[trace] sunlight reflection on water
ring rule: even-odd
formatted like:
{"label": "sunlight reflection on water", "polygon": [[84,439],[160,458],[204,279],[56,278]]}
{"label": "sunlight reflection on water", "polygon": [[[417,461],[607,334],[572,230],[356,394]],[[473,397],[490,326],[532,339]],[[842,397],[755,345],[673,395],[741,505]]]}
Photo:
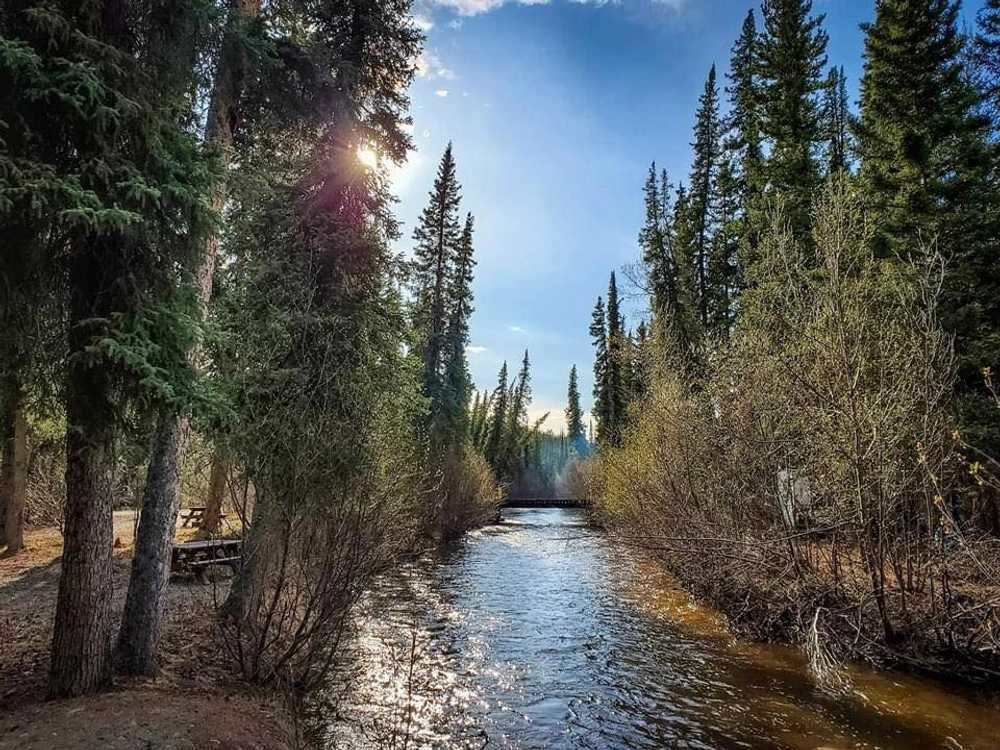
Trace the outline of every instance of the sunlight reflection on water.
{"label": "sunlight reflection on water", "polygon": [[505,523],[478,531],[448,552],[405,565],[365,599],[351,667],[339,675],[340,713],[330,718],[331,748],[804,748],[996,748],[1000,715],[996,702],[907,676],[879,674],[856,666],[850,670],[855,692],[838,700],[815,691],[801,656],[793,649],[742,643],[730,638],[720,616],[694,604],[657,566],[633,552],[611,546],[599,533],[587,527],[581,510],[507,510]]}

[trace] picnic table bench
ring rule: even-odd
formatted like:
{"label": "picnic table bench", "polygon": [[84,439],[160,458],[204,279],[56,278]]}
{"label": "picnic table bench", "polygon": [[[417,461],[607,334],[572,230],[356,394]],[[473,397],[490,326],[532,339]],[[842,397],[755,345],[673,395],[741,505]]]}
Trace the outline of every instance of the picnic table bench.
{"label": "picnic table bench", "polygon": [[[189,527],[194,528],[199,528],[203,525],[207,507],[192,507],[190,508],[182,508],[179,512],[179,516],[182,520],[181,527],[185,528]],[[224,513],[219,515],[222,520],[226,517]]]}
{"label": "picnic table bench", "polygon": [[171,573],[192,573],[196,579],[201,580],[207,567],[211,565],[220,565],[229,566],[235,573],[241,560],[242,539],[220,539],[177,543],[172,547]]}

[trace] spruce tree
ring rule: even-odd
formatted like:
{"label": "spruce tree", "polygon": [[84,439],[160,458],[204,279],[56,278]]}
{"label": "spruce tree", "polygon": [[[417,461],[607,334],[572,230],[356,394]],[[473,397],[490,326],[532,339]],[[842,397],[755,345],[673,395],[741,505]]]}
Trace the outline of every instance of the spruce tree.
{"label": "spruce tree", "polygon": [[825,144],[825,158],[827,174],[833,175],[850,170],[852,145],[851,140],[851,121],[846,78],[843,68],[832,67],[829,72],[823,94],[823,103],[821,113]]}
{"label": "spruce tree", "polygon": [[598,442],[604,442],[605,432],[609,427],[611,420],[608,410],[611,399],[609,385],[609,376],[610,372],[606,316],[603,299],[599,295],[592,314],[592,318],[589,331],[595,351],[594,362],[594,384],[593,388],[594,404],[592,413],[597,422],[596,432]]}
{"label": "spruce tree", "polygon": [[821,180],[815,151],[824,142],[817,95],[823,90],[826,59],[827,34],[822,29],[824,15],[812,16],[812,0],[764,0],[762,5],[763,31],[759,46],[759,67],[761,82],[762,131],[769,146],[764,175],[769,192],[782,198],[795,236],[807,241],[810,234],[810,214],[813,195]]}
{"label": "spruce tree", "polygon": [[508,407],[508,368],[505,360],[498,375],[498,383],[491,400],[492,409],[488,423],[484,454],[487,462],[497,473],[505,459],[502,453],[505,443],[505,429]]}
{"label": "spruce tree", "polygon": [[525,350],[521,368],[512,386],[506,425],[504,445],[501,450],[503,458],[499,463],[502,468],[501,475],[510,478],[515,477],[523,462],[523,450],[526,446],[525,438],[527,437],[524,432],[527,418],[527,409],[531,402],[530,369],[529,351]]}
{"label": "spruce tree", "polygon": [[585,429],[583,422],[583,414],[580,403],[580,396],[578,388],[578,378],[575,364],[570,370],[567,398],[567,407],[565,412],[569,444],[578,455],[585,455],[586,447]]}
{"label": "spruce tree", "polygon": [[713,63],[697,108],[693,147],[693,162],[690,183],[689,201],[693,235],[691,255],[693,261],[695,301],[698,318],[703,327],[708,327],[709,309],[708,266],[711,231],[712,209],[720,149],[721,127],[716,79],[716,69]]}
{"label": "spruce tree", "polygon": [[[0,156],[0,218],[5,230],[5,251],[48,270],[36,299],[59,299],[67,335],[60,358],[67,425],[64,545],[53,631],[49,692],[54,697],[74,696],[106,687],[111,680],[113,619],[112,581],[113,501],[109,488],[116,465],[116,447],[128,426],[150,406],[191,406],[193,372],[184,354],[197,333],[189,323],[197,315],[179,278],[191,269],[191,243],[211,221],[207,198],[212,184],[211,165],[178,114],[187,100],[181,90],[193,81],[191,37],[175,32],[196,26],[199,11],[191,4],[159,16],[146,4],[109,0],[91,3],[51,2],[42,11],[29,2],[9,2],[0,13],[0,66],[5,83],[0,119],[7,124]],[[9,290],[6,257],[0,283]]]}
{"label": "spruce tree", "polygon": [[459,448],[468,435],[468,404],[471,386],[466,350],[469,340],[469,319],[473,309],[472,283],[475,264],[473,242],[473,215],[467,215],[449,287],[449,317],[447,333],[444,402],[442,406],[447,433],[446,438],[452,448]]}
{"label": "spruce tree", "polygon": [[973,51],[980,78],[980,83],[991,107],[994,120],[994,127],[996,127],[996,120],[1000,114],[1000,0],[987,0],[977,16],[978,30],[975,39]]}
{"label": "spruce tree", "polygon": [[994,169],[997,160],[996,145],[990,141],[990,122],[980,113],[980,98],[964,65],[963,38],[957,28],[959,4],[950,0],[882,0],[872,23],[866,26],[865,59],[858,133],[861,183],[876,220],[875,251],[885,258],[919,256],[924,246],[933,245],[950,261],[940,307],[941,322],[954,337],[958,363],[959,417],[967,439],[993,451],[1000,447],[1000,432],[985,405],[982,369],[997,363],[1000,352],[1000,266],[997,262],[998,200]]}
{"label": "spruce tree", "polygon": [[761,96],[759,73],[759,40],[754,12],[751,8],[745,18],[740,35],[732,49],[728,77],[730,84],[726,89],[730,104],[730,111],[725,124],[728,134],[725,145],[728,152],[737,158],[741,192],[743,198],[742,207],[745,212],[752,197],[758,194],[762,188],[761,171],[762,167]]}
{"label": "spruce tree", "polygon": [[736,300],[741,283],[739,260],[742,226],[741,222],[739,182],[731,160],[724,158],[719,169],[715,199],[713,206],[713,223],[715,227],[709,254],[708,292],[708,318],[706,332],[714,338],[726,338],[734,325],[736,312]]}
{"label": "spruce tree", "polygon": [[702,330],[696,304],[697,297],[696,280],[697,276],[696,261],[696,235],[691,216],[690,197],[682,184],[677,190],[672,220],[672,234],[674,250],[677,265],[675,313],[669,319],[664,321],[666,328],[668,355],[686,367],[694,360],[702,338]]}
{"label": "spruce tree", "polygon": [[448,341],[449,299],[456,261],[462,247],[462,228],[459,218],[460,186],[457,179],[452,147],[449,143],[441,159],[434,184],[413,236],[415,243],[412,285],[414,294],[413,324],[415,336],[414,349],[422,363],[424,395],[430,400],[429,431],[433,443],[438,444],[447,428],[447,401],[445,363]]}
{"label": "spruce tree", "polygon": [[624,329],[624,322],[621,314],[615,272],[610,274],[606,313],[607,329],[607,353],[605,405],[606,424],[604,428],[605,437],[613,444],[617,444],[623,431],[626,412],[626,380],[625,376],[626,356],[626,335]]}
{"label": "spruce tree", "polygon": [[[676,271],[669,234],[670,186],[665,171],[662,176],[657,174],[655,162],[651,165],[644,187],[645,221],[639,235],[639,243],[648,281],[648,290],[654,315],[658,316],[667,314],[675,308],[676,280]],[[666,197],[661,193],[661,189],[668,191]]]}

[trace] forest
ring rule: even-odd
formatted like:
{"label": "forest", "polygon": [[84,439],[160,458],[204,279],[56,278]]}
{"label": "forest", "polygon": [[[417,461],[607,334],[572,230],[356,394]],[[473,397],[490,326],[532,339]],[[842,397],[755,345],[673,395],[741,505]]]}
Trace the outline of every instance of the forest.
{"label": "forest", "polygon": [[653,163],[643,187],[645,220],[638,237],[642,260],[628,269],[631,283],[649,300],[649,323],[626,331],[615,276],[594,309],[592,326],[598,453],[585,472],[598,514],[625,543],[651,548],[689,589],[726,612],[737,629],[758,637],[788,639],[804,645],[822,676],[836,679],[835,665],[851,658],[988,680],[997,674],[1000,505],[1000,403],[994,374],[1000,357],[1000,141],[1000,2],[987,2],[973,31],[959,28],[960,4],[949,0],[882,0],[864,27],[864,55],[858,112],[851,107],[843,68],[828,58],[824,19],[807,0],[767,0],[741,24],[724,82],[712,65],[700,97],[692,134],[691,173],[678,186]]}
{"label": "forest", "polygon": [[[863,70],[856,109],[841,61],[829,59],[824,19],[811,0],[765,0],[735,24],[728,70],[708,69],[691,133],[691,172],[682,183],[654,164],[635,183],[644,212],[635,264],[613,269],[584,329],[594,345],[592,411],[583,409],[577,366],[567,363],[565,430],[532,416],[531,352],[514,352],[485,390],[473,380],[468,355],[477,266],[475,213],[491,210],[462,199],[460,142],[442,153],[419,220],[404,238],[389,173],[415,150],[409,97],[425,37],[409,0],[9,0],[0,7],[0,510],[1,549],[0,706],[40,712],[42,701],[141,693],[149,681],[176,686],[168,710],[233,703],[218,731],[260,735],[242,747],[270,747],[268,717],[289,715],[293,731],[349,656],[359,607],[383,579],[417,556],[497,522],[505,498],[586,498],[589,522],[616,545],[650,554],[689,594],[723,612],[735,633],[804,648],[817,683],[835,691],[849,661],[993,684],[1000,673],[1000,190],[1000,0],[986,0],[974,28],[962,28],[956,0],[879,0],[865,26]],[[173,580],[181,567],[213,585],[187,588]]]}

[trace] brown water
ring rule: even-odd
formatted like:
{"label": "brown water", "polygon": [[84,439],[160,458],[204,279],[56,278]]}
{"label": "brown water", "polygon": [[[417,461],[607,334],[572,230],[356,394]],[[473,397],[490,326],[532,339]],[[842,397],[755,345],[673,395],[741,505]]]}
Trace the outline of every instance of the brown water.
{"label": "brown water", "polygon": [[506,510],[504,523],[478,531],[446,553],[408,565],[366,600],[355,669],[341,697],[341,714],[331,720],[334,748],[962,748],[984,750],[1000,749],[1000,701],[991,697],[908,676],[851,667],[851,692],[837,699],[816,690],[802,658],[794,649],[742,643],[729,638],[715,614],[693,604],[657,567],[637,553],[612,545],[599,531],[588,528],[581,510]]}

